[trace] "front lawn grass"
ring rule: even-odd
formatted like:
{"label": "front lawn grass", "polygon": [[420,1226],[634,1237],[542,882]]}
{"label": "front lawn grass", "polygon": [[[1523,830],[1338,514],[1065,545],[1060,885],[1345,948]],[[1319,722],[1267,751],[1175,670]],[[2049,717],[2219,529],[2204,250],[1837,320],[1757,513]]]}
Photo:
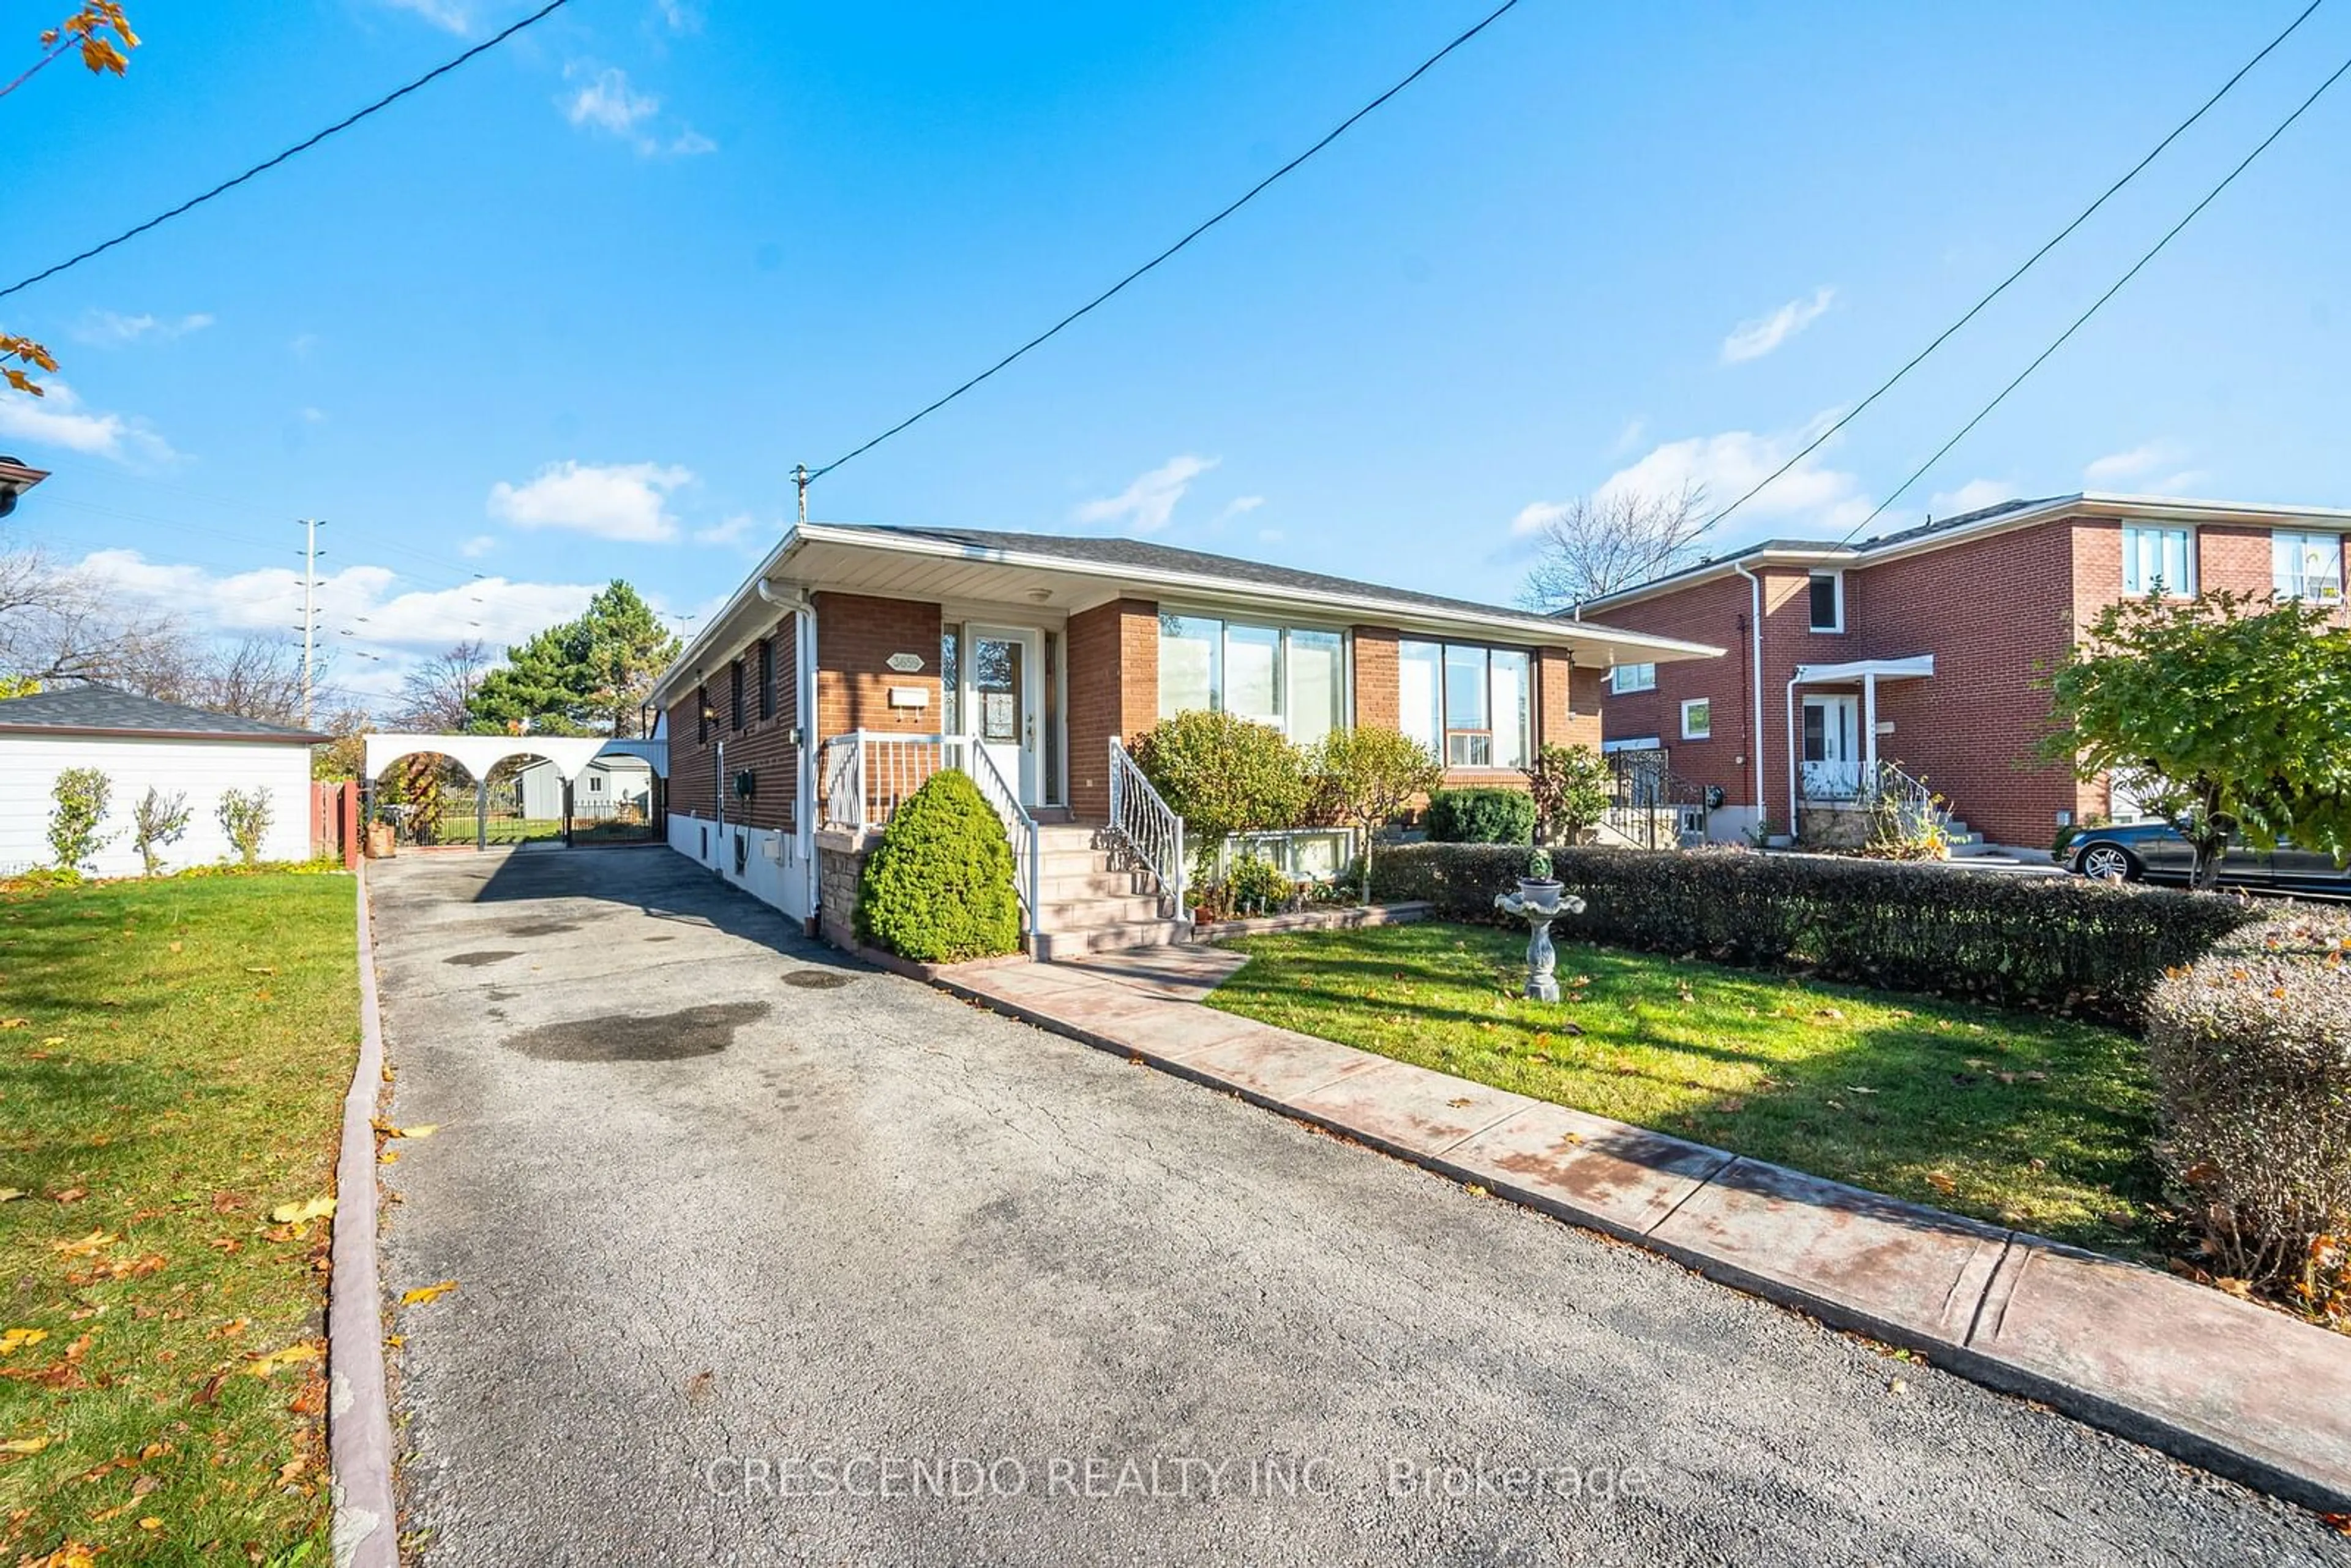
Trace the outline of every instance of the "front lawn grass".
{"label": "front lawn grass", "polygon": [[1237,939],[1251,961],[1207,998],[1225,1011],[1865,1187],[2100,1249],[2152,1257],[2162,1240],[2161,1184],[2150,1154],[2153,1099],[2139,1041],[2105,1027],[1585,945],[1560,944],[1561,1005],[1523,1000],[1525,937],[1503,929],[1431,924]]}
{"label": "front lawn grass", "polygon": [[0,1547],[6,1562],[47,1562],[78,1543],[101,1562],[327,1563],[322,1349],[328,1219],[273,1224],[269,1210],[326,1195],[358,1039],[352,881],[344,876],[277,872],[0,894]]}

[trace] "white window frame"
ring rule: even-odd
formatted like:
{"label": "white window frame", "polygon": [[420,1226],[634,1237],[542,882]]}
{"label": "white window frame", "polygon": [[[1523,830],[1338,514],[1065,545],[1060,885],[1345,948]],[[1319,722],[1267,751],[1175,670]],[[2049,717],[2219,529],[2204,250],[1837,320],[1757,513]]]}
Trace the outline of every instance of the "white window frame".
{"label": "white window frame", "polygon": [[2165,599],[2191,599],[2198,593],[2199,546],[2198,530],[2191,525],[2161,523],[2150,521],[2125,521],[2121,526],[2121,590],[2127,597],[2145,597],[2151,590],[2151,584],[2145,580],[2133,584],[2133,568],[2137,553],[2134,549],[2133,535],[2144,533],[2178,534],[2184,537],[2183,561],[2187,581],[2183,583],[2164,583]]}
{"label": "white window frame", "polygon": [[1352,729],[1353,725],[1355,639],[1350,627],[1301,620],[1271,621],[1235,615],[1223,610],[1162,605],[1161,614],[1188,621],[1212,622],[1217,627],[1209,676],[1209,710],[1228,711],[1227,698],[1230,663],[1229,632],[1237,625],[1247,630],[1276,632],[1273,697],[1280,711],[1271,716],[1253,715],[1241,716],[1290,736],[1296,717],[1290,687],[1290,634],[1302,632],[1338,637],[1338,684],[1333,730]]}
{"label": "white window frame", "polygon": [[[1845,573],[1839,570],[1813,570],[1808,573],[1806,583],[1808,629],[1815,634],[1843,634],[1845,630]],[[1814,584],[1825,577],[1833,585],[1834,613],[1832,624],[1819,624],[1813,617],[1813,589]]]}
{"label": "white window frame", "polygon": [[[1530,762],[1539,754],[1541,724],[1538,657],[1533,650],[1492,643],[1458,642],[1413,635],[1398,642],[1437,648],[1434,697],[1437,706],[1438,762],[1449,772],[1513,775],[1524,771],[1520,766],[1493,761],[1498,738],[1506,732],[1499,725],[1492,695],[1493,655],[1516,655],[1524,661],[1526,708],[1523,731],[1520,737],[1521,755]],[[1469,651],[1481,655],[1480,689],[1487,695],[1485,722],[1482,726],[1457,724],[1448,706],[1450,653]],[[1479,737],[1486,738],[1488,761],[1453,761],[1454,742],[1458,737],[1473,743]]]}
{"label": "white window frame", "polygon": [[[1682,738],[1686,740],[1706,740],[1711,738],[1710,717],[1711,697],[1703,696],[1681,701],[1680,707]],[[1692,727],[1692,714],[1694,709],[1707,710],[1703,727]]]}
{"label": "white window frame", "polygon": [[1609,670],[1611,695],[1621,695],[1655,690],[1656,685],[1656,664],[1650,663],[1617,664]]}
{"label": "white window frame", "polygon": [[1604,756],[1622,751],[1636,751],[1663,749],[1661,739],[1654,735],[1609,740],[1604,740],[1601,749]]}
{"label": "white window frame", "polygon": [[[2344,601],[2343,571],[2344,535],[2327,530],[2298,530],[2276,529],[2272,532],[2274,593],[2279,597],[2322,604],[2340,605]],[[2291,541],[2297,555],[2312,541],[2332,541],[2335,559],[2334,578],[2317,593],[2307,592],[2311,581],[2297,575],[2290,581],[2275,580],[2275,560],[2278,547]]]}

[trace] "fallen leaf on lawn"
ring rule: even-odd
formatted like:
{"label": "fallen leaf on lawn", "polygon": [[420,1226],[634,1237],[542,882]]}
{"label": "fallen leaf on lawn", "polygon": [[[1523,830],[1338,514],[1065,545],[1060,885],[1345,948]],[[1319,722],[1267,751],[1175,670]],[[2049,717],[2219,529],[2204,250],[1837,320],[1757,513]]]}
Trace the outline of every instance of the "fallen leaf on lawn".
{"label": "fallen leaf on lawn", "polygon": [[88,1188],[81,1186],[74,1186],[58,1191],[53,1195],[54,1200],[61,1204],[68,1204],[79,1201],[88,1196]]}
{"label": "fallen leaf on lawn", "polygon": [[1954,1178],[1947,1174],[1938,1171],[1925,1173],[1925,1180],[1939,1192],[1948,1196],[1956,1192],[1958,1184]]}
{"label": "fallen leaf on lawn", "polygon": [[173,953],[178,953],[183,950],[183,943],[176,940],[168,944],[168,950]]}
{"label": "fallen leaf on lawn", "polygon": [[277,1478],[280,1484],[290,1484],[307,1470],[308,1464],[308,1457],[298,1455],[280,1467],[277,1472]]}
{"label": "fallen leaf on lawn", "polygon": [[2251,1300],[2252,1291],[2250,1281],[2240,1278],[2222,1277],[2215,1279],[2212,1282],[2215,1288],[2242,1300]]}
{"label": "fallen leaf on lawn", "polygon": [[207,1245],[225,1254],[233,1254],[242,1249],[242,1243],[234,1238],[214,1238],[208,1240]]}
{"label": "fallen leaf on lawn", "polygon": [[242,1369],[252,1375],[266,1378],[283,1367],[319,1359],[322,1352],[317,1344],[306,1343],[298,1343],[278,1351],[254,1357]]}
{"label": "fallen leaf on lawn", "polygon": [[393,1136],[410,1140],[416,1140],[429,1137],[438,1131],[438,1124],[423,1124],[405,1127],[393,1132]]}
{"label": "fallen leaf on lawn", "polygon": [[401,1300],[402,1305],[413,1305],[429,1302],[457,1288],[459,1282],[452,1278],[432,1285],[413,1289],[404,1292]]}
{"label": "fallen leaf on lawn", "polygon": [[266,966],[247,966],[245,971],[248,973],[267,976],[274,976],[277,971],[274,967]]}
{"label": "fallen leaf on lawn", "polygon": [[1743,1111],[1746,1107],[1746,1102],[1744,1098],[1737,1096],[1729,1096],[1721,1101],[1716,1108],[1719,1112],[1725,1113],[1736,1113]]}
{"label": "fallen leaf on lawn", "polygon": [[210,1199],[212,1210],[216,1214],[226,1214],[240,1211],[244,1207],[244,1202],[235,1193],[225,1191],[215,1191]]}
{"label": "fallen leaf on lawn", "polygon": [[49,1446],[53,1439],[46,1436],[7,1439],[0,1442],[0,1452],[22,1455],[37,1454]]}
{"label": "fallen leaf on lawn", "polygon": [[238,1317],[225,1322],[210,1332],[208,1337],[220,1338],[232,1338],[241,1334],[249,1324],[250,1320],[243,1317]]}
{"label": "fallen leaf on lawn", "polygon": [[26,1189],[6,1187],[0,1189],[0,1203],[13,1201],[28,1196]]}
{"label": "fallen leaf on lawn", "polygon": [[153,1531],[161,1529],[164,1521],[159,1517],[151,1515],[142,1517],[137,1521],[139,1528],[144,1531]]}
{"label": "fallen leaf on lawn", "polygon": [[0,1030],[12,1030],[26,1028],[30,1026],[29,1019],[19,1017],[0,1019]]}
{"label": "fallen leaf on lawn", "polygon": [[1844,1016],[1841,1009],[1832,1007],[1823,1007],[1814,1010],[1813,1016],[1817,1019],[1832,1020],[1841,1020]]}
{"label": "fallen leaf on lawn", "polygon": [[283,1204],[272,1208],[267,1217],[276,1224],[289,1224],[333,1215],[337,1201],[332,1196],[316,1197],[302,1202]]}
{"label": "fallen leaf on lawn", "polygon": [[51,1248],[68,1258],[90,1256],[117,1240],[117,1237],[102,1230],[94,1230],[84,1237],[69,1241],[52,1241]]}
{"label": "fallen leaf on lawn", "polygon": [[45,1049],[58,1046],[67,1043],[67,1037],[60,1035],[43,1038],[39,1042],[40,1046]]}
{"label": "fallen leaf on lawn", "polygon": [[1874,1095],[1880,1092],[1877,1089],[1857,1085],[1846,1085],[1846,1090],[1851,1092],[1867,1095]]}
{"label": "fallen leaf on lawn", "polygon": [[49,1337],[47,1330],[20,1327],[8,1329],[0,1333],[0,1355],[11,1354],[16,1350],[37,1344]]}

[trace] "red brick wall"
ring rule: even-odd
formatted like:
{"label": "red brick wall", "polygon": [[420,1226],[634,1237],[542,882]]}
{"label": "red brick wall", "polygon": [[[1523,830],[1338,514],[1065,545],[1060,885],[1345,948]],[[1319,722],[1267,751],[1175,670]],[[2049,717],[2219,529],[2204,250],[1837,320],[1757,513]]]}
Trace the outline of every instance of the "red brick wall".
{"label": "red brick wall", "polygon": [[[1604,736],[1608,741],[1653,736],[1669,750],[1673,770],[1697,785],[1722,788],[1729,806],[1754,805],[1752,685],[1747,619],[1751,612],[1752,591],[1747,580],[1736,575],[1589,618],[1603,624],[1710,644],[1727,650],[1721,658],[1659,663],[1655,691],[1617,695],[1607,686],[1605,671],[1593,671]],[[1711,701],[1708,740],[1681,739],[1681,702],[1702,697]],[[1782,617],[1792,615],[1799,639],[1808,610],[1803,601],[1803,579],[1774,585],[1774,600]]]}
{"label": "red brick wall", "polygon": [[[814,743],[858,729],[905,733],[937,732],[942,722],[940,659],[942,627],[940,605],[932,602],[820,591],[812,597],[817,619],[816,718]],[[924,689],[927,705],[918,708],[893,708],[887,700],[891,687]],[[887,658],[897,652],[917,654],[924,665],[916,674],[900,674],[888,668]]]}
{"label": "red brick wall", "polygon": [[[769,719],[758,717],[758,642],[743,653],[745,712],[738,728],[731,704],[732,664],[714,669],[707,684],[708,696],[718,716],[710,725],[707,742],[698,739],[698,693],[690,693],[669,710],[670,768],[668,800],[672,810],[708,819],[716,809],[713,784],[719,743],[724,741],[726,780],[726,820],[761,829],[794,830],[800,759],[791,734],[798,722],[797,633],[794,616],[787,614],[768,632],[775,652],[775,713]],[[747,769],[755,775],[754,793],[747,801],[733,794],[732,777]]]}
{"label": "red brick wall", "polygon": [[1356,625],[1352,633],[1353,727],[1395,728],[1399,721],[1400,682],[1397,646],[1401,637],[1394,629]]}
{"label": "red brick wall", "polygon": [[1109,815],[1108,741],[1113,735],[1130,741],[1157,722],[1159,612],[1154,602],[1124,599],[1070,616],[1066,633],[1070,800],[1073,814],[1081,820],[1102,821]]}

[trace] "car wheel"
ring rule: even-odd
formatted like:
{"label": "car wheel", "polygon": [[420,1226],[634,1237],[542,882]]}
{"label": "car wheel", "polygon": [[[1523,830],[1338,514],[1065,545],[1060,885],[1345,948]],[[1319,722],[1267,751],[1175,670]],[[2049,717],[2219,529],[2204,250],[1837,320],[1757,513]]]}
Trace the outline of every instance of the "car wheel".
{"label": "car wheel", "polygon": [[2097,880],[2115,878],[2126,881],[2137,881],[2143,872],[2140,863],[2126,850],[2112,843],[2096,843],[2083,851],[2076,862],[2076,869],[2082,875]]}

